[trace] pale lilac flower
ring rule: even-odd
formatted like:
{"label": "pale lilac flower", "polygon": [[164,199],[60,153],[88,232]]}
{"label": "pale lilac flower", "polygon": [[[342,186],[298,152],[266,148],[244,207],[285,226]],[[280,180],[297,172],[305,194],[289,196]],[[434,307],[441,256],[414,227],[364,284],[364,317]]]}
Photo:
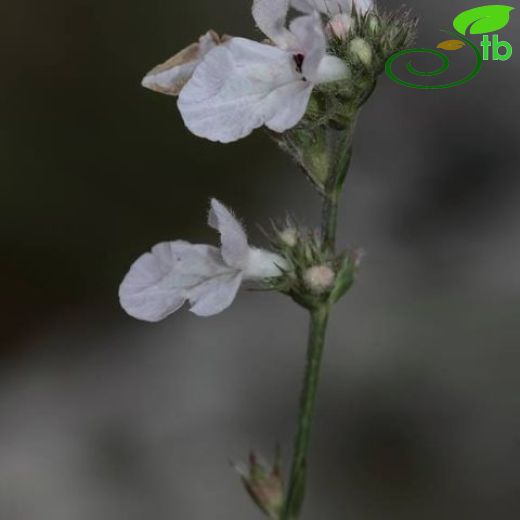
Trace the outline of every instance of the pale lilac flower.
{"label": "pale lilac flower", "polygon": [[304,116],[314,86],[321,83],[348,78],[349,70],[346,64],[338,58],[326,54],[327,40],[321,18],[317,12],[296,18],[287,28],[286,21],[289,8],[289,0],[255,0],[253,6],[253,16],[258,26],[273,44],[260,43],[242,38],[233,38],[209,52],[195,70],[193,76],[181,92],[178,105],[186,126],[195,134],[213,141],[228,142],[235,141],[248,135],[255,129],[264,125],[276,132],[283,132],[295,126]]}
{"label": "pale lilac flower", "polygon": [[221,39],[214,31],[210,30],[207,33],[200,37],[198,42],[190,45],[163,63],[157,66],[145,75],[142,81],[142,86],[154,91],[168,95],[177,96],[193,74],[194,70],[204,57],[210,50],[224,42],[226,38]]}
{"label": "pale lilac flower", "polygon": [[191,311],[200,316],[208,316],[216,314],[227,308],[233,301],[243,280],[259,281],[282,275],[281,269],[286,268],[286,261],[277,254],[249,246],[244,229],[230,211],[216,199],[212,199],[208,224],[221,233],[221,248],[200,244],[193,244],[180,240],[158,244],[135,261],[120,286],[119,295],[121,305],[128,314],[139,319],[152,322],[160,321],[180,308],[188,300],[191,305]]}

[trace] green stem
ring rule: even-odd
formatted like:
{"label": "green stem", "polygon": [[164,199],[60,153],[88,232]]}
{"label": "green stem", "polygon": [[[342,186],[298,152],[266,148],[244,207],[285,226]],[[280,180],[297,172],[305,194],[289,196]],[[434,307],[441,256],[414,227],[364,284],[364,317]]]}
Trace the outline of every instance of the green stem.
{"label": "green stem", "polygon": [[340,194],[340,190],[334,190],[331,194],[325,195],[322,211],[322,228],[321,230],[324,248],[329,251],[334,252],[335,246],[337,222],[338,206]]}
{"label": "green stem", "polygon": [[[306,483],[306,465],[320,371],[321,362],[331,304],[328,300],[313,308],[310,312],[310,325],[305,376],[300,401],[300,407],[297,432],[295,440],[292,465],[288,485],[288,489],[281,515],[279,520],[298,520],[304,499]],[[338,209],[338,205],[344,183],[350,164],[352,153],[352,125],[348,132],[331,131],[328,137],[329,149],[329,157],[334,158],[334,163],[329,180],[326,185],[323,204],[321,229],[324,249],[331,257],[335,257],[335,247]]]}
{"label": "green stem", "polygon": [[298,423],[298,430],[295,440],[293,459],[287,495],[281,520],[290,520],[297,519],[302,505],[305,492],[305,483],[306,463],[319,378],[320,369],[330,308],[328,304],[324,304],[310,312],[310,325],[307,355],[307,362],[302,392],[300,402],[300,411]]}
{"label": "green stem", "polygon": [[343,135],[340,133],[336,133],[335,143],[334,156],[337,158],[332,173],[326,187],[326,192],[324,198],[322,213],[322,221],[321,230],[324,249],[334,254],[335,248],[337,221],[339,200],[342,192],[343,186],[350,164],[352,156],[352,127],[349,132]]}

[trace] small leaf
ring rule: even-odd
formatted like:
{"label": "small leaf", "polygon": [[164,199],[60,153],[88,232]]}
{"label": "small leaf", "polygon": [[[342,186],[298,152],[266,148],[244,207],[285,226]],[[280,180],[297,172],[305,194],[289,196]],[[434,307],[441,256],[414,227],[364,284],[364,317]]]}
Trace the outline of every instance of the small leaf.
{"label": "small leaf", "polygon": [[453,26],[459,33],[465,35],[469,29],[470,34],[483,34],[495,32],[503,28],[509,23],[510,13],[514,8],[506,5],[488,5],[471,9],[463,12],[454,19]]}
{"label": "small leaf", "polygon": [[462,41],[453,39],[455,40],[447,40],[440,42],[437,46],[437,48],[449,51],[455,51],[460,49],[464,47],[465,45],[466,44]]}

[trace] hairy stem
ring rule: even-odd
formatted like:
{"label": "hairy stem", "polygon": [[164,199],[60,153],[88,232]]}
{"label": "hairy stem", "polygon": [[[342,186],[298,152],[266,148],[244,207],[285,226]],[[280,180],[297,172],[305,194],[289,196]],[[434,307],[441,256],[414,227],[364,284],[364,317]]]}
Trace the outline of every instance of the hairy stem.
{"label": "hairy stem", "polygon": [[337,221],[338,206],[340,194],[340,190],[334,190],[331,194],[325,195],[322,210],[322,226],[321,231],[324,248],[329,251],[334,252],[335,248]]}
{"label": "hairy stem", "polygon": [[321,230],[324,248],[331,253],[335,253],[335,247],[338,207],[345,179],[350,165],[352,154],[352,136],[353,126],[347,133],[337,132],[330,139],[333,145],[332,153],[336,159],[332,173],[327,182],[323,204]]}
{"label": "hairy stem", "polygon": [[298,422],[298,429],[295,441],[292,466],[290,475],[288,491],[281,520],[293,520],[298,518],[305,492],[306,468],[306,462],[318,385],[321,362],[330,308],[328,304],[324,304],[310,312],[310,324],[307,355],[307,362],[302,392],[300,402],[300,410]]}
{"label": "hairy stem", "polygon": [[[321,362],[331,305],[327,302],[318,306],[310,311],[310,325],[305,376],[300,401],[298,428],[295,440],[292,465],[288,485],[288,490],[280,520],[298,520],[305,495],[306,473],[306,465],[319,378]],[[335,164],[325,190],[322,212],[321,230],[324,250],[334,257],[337,225],[338,206],[343,186],[350,164],[352,153],[352,127],[346,132],[332,132],[329,136],[329,156],[335,158]]]}

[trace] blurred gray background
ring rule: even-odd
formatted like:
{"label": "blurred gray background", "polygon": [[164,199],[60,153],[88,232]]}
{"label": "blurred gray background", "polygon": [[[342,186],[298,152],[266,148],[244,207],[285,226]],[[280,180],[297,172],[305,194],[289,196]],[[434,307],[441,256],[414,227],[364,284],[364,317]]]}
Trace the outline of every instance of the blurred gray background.
{"label": "blurred gray background", "polygon": [[[270,455],[278,441],[289,456],[304,356],[307,316],[287,298],[277,294],[242,292],[232,308],[217,317],[202,320],[183,310],[160,324],[144,324],[127,317],[117,305],[117,286],[133,260],[157,241],[182,237],[194,241],[217,241],[204,222],[210,195],[230,205],[249,225],[252,241],[266,245],[254,225],[290,211],[311,226],[317,221],[320,203],[307,182],[261,131],[239,143],[223,146],[199,140],[185,131],[173,100],[141,89],[140,80],[144,73],[211,27],[225,33],[255,36],[249,0],[182,2],[174,0],[135,1],[21,0],[0,5],[2,62],[0,144],[0,307],[0,519],[7,520],[139,520],[260,519],[227,461],[245,458],[250,447]],[[520,517],[520,441],[519,394],[520,292],[519,63],[517,55],[519,20],[515,11],[510,26],[499,33],[514,46],[513,58],[507,63],[487,63],[474,82],[457,89],[428,92],[404,89],[382,76],[378,89],[362,113],[355,141],[355,155],[341,209],[340,244],[364,247],[367,253],[357,284],[334,312],[324,364],[310,463],[310,486],[304,520],[513,519]],[[409,0],[408,4],[421,19],[419,44],[434,47],[457,13],[480,4],[465,0],[437,2]],[[380,1],[380,7],[396,7],[398,3]]]}

